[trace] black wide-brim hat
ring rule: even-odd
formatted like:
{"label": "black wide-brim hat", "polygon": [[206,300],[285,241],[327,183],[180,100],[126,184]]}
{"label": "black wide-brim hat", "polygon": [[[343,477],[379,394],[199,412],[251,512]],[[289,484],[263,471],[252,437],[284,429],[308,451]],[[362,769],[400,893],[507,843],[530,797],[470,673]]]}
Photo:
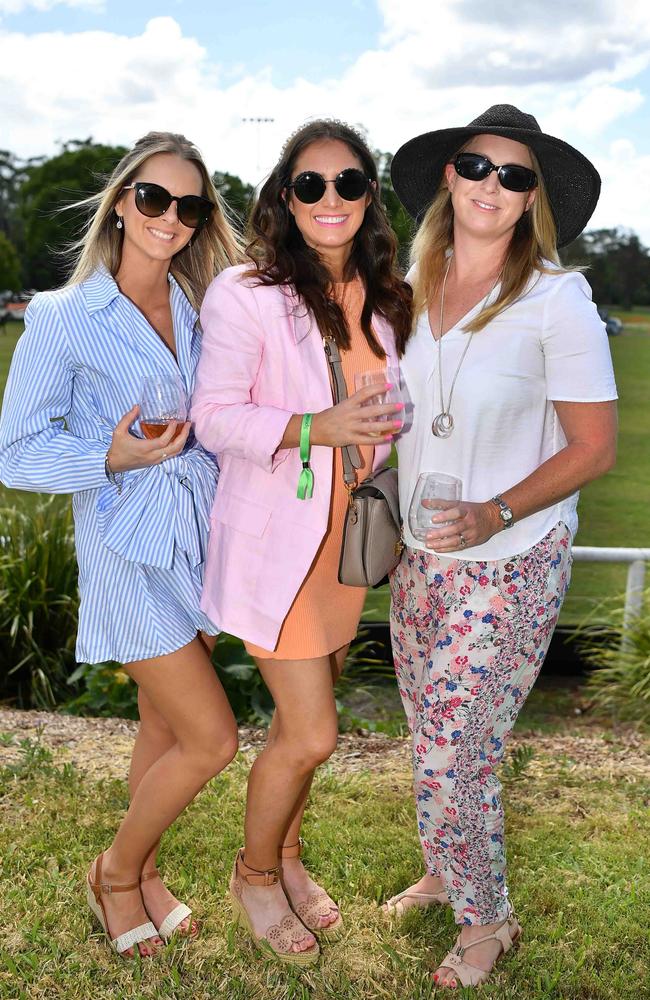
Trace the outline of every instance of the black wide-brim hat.
{"label": "black wide-brim hat", "polygon": [[493,105],[467,126],[432,131],[413,138],[399,148],[392,161],[391,174],[394,190],[409,214],[419,221],[432,201],[440,185],[444,167],[471,136],[488,133],[513,139],[530,147],[538,159],[557,228],[557,244],[564,247],[582,232],[593,213],[600,193],[601,179],[594,165],[575,148],[562,140],[543,133],[536,119],[511,105]]}

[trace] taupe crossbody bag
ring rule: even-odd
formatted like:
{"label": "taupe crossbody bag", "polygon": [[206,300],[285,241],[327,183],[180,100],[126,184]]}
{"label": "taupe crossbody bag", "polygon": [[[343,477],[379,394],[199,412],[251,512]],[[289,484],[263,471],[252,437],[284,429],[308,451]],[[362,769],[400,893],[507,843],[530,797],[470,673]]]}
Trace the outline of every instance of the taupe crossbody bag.
{"label": "taupe crossbody bag", "polygon": [[[358,484],[356,471],[362,464],[357,445],[342,446],[343,478],[349,497],[349,505],[346,513],[338,575],[339,582],[348,585],[365,587],[378,585],[398,564],[403,546],[399,510],[397,469],[385,467]],[[337,405],[348,396],[338,348],[333,339],[325,338],[324,349],[331,368],[334,401]]]}

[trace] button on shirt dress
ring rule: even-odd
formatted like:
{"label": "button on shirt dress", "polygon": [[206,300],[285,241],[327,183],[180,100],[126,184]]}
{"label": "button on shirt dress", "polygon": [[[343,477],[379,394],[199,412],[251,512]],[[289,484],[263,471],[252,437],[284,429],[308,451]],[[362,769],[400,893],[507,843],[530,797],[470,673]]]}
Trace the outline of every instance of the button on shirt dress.
{"label": "button on shirt dress", "polygon": [[26,313],[25,330],[14,353],[0,419],[0,481],[13,489],[72,494],[79,576],[80,605],[76,655],[80,662],[118,661],[124,663],[170,653],[191,641],[199,629],[214,635],[219,630],[199,608],[211,506],[218,477],[216,462],[191,436],[182,454],[158,465],[125,473],[121,492],[106,479],[104,461],[116,424],[139,400],[143,376],[168,373],[179,375],[190,397],[200,349],[197,315],[177,282],[170,276],[170,299],[177,352],[177,360],[137,308],[122,294],[108,271],[99,268],[86,282],[34,296]]}

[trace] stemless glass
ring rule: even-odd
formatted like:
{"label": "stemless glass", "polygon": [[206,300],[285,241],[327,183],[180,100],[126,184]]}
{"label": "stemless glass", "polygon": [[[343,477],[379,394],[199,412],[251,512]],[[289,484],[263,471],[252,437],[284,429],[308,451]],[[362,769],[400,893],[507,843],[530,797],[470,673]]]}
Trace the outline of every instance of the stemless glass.
{"label": "stemless glass", "polygon": [[164,375],[146,376],[142,381],[140,399],[140,427],[145,438],[152,439],[159,437],[163,434],[171,422],[175,421],[178,425],[173,436],[173,440],[182,432],[183,424],[186,420],[188,411],[187,400],[183,384],[177,375]]}
{"label": "stemless glass", "polygon": [[[354,373],[355,392],[368,385],[389,383],[392,387],[388,390],[383,390],[362,405],[367,406],[381,404],[395,404],[403,402],[400,386],[400,376],[399,369],[388,367],[384,369]],[[393,414],[381,416],[375,419],[385,421],[401,419],[401,411]]]}
{"label": "stemless glass", "polygon": [[409,527],[413,536],[420,541],[424,541],[428,533],[435,527],[440,527],[454,523],[450,521],[437,522],[435,526],[431,523],[431,517],[446,508],[441,504],[437,505],[437,501],[459,501],[462,496],[462,481],[458,477],[436,472],[426,472],[419,475],[410,505],[408,517]]}

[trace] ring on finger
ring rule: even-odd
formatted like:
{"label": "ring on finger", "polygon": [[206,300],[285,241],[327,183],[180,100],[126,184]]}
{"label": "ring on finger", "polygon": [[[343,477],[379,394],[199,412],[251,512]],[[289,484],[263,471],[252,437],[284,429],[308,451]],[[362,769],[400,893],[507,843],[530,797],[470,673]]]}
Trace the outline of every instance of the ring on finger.
{"label": "ring on finger", "polygon": [[168,456],[166,451],[163,451],[162,454],[162,460],[166,460]]}
{"label": "ring on finger", "polygon": [[462,532],[459,533],[460,543],[460,547],[463,548],[465,547],[467,543],[465,538]]}

